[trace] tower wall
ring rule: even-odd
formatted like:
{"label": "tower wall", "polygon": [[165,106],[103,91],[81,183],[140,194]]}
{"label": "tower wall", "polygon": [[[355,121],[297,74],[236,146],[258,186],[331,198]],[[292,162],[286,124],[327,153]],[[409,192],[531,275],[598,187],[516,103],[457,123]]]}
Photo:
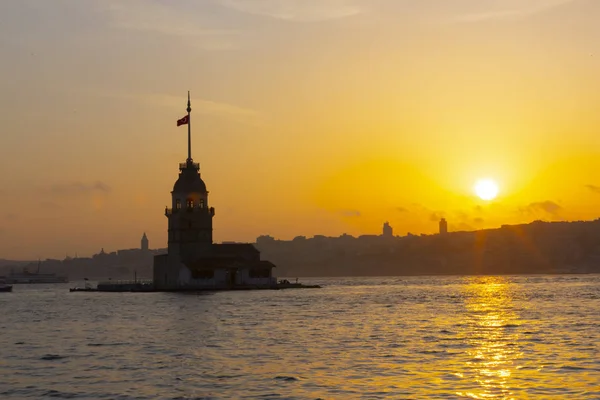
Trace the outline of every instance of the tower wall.
{"label": "tower wall", "polygon": [[213,242],[212,231],[212,219],[214,215],[214,209],[194,207],[175,211],[169,216],[168,225],[168,250],[169,254],[179,254],[182,260],[186,260],[195,258],[209,251]]}
{"label": "tower wall", "polygon": [[168,218],[168,252],[177,256],[184,262],[194,259],[209,252],[213,242],[212,231],[212,219],[214,215],[214,209],[209,207],[208,198],[208,192],[199,172],[199,165],[189,159],[184,163],[180,164],[180,173],[172,192],[172,208],[166,210],[165,214]]}
{"label": "tower wall", "polygon": [[185,267],[181,262],[181,260],[177,254],[165,254],[154,256],[153,279],[155,289],[160,290],[174,290],[180,287],[180,272]]}

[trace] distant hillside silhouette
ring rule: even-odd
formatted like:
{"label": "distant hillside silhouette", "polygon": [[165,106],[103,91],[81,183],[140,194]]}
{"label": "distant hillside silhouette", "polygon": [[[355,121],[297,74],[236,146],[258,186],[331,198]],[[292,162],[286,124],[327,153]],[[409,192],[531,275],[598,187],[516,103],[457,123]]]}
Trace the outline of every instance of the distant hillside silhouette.
{"label": "distant hillside silhouette", "polygon": [[[375,235],[328,237],[320,235],[310,238],[301,236],[289,241],[277,240],[269,236],[262,236],[257,239],[256,246],[264,256],[276,264],[275,276],[282,277],[366,276],[436,275],[509,274],[600,273],[600,219],[592,221],[560,222],[537,221],[520,225],[504,225],[500,228],[474,231],[449,232],[445,234],[394,236],[388,230],[386,235]],[[152,278],[152,259],[155,254],[164,254],[166,249],[151,250],[127,249],[108,253],[101,252],[91,257],[69,258],[62,260],[46,260],[41,263],[40,271],[67,274],[72,281],[86,277],[92,279],[132,279],[135,273],[138,278]],[[0,275],[4,275],[12,269],[21,269],[25,266],[31,271],[36,271],[38,262],[0,260]]]}
{"label": "distant hillside silhouette", "polygon": [[154,255],[165,253],[166,249],[149,250],[131,249],[124,249],[108,253],[103,251],[90,257],[68,257],[62,260],[54,259],[47,259],[40,262],[36,261],[17,261],[3,260],[7,262],[0,266],[0,276],[9,274],[11,270],[20,271],[24,268],[31,272],[37,271],[38,265],[41,273],[55,273],[68,276],[70,280],[80,280],[84,278],[95,280],[101,280],[109,278],[116,279],[132,279],[136,277],[142,279],[150,279],[152,275],[152,263]]}
{"label": "distant hillside silhouette", "polygon": [[32,261],[19,261],[3,259],[0,259],[0,268],[7,266],[11,266],[11,265],[15,266],[22,265],[26,265],[34,262]]}
{"label": "distant hillside silhouette", "polygon": [[550,273],[600,273],[600,220],[570,222],[548,222],[538,221],[521,225],[504,225],[500,228],[475,231],[449,232],[445,235],[395,236],[390,237],[367,235],[356,238],[348,235],[337,237],[316,236],[310,239],[298,237],[291,241],[280,241],[268,236],[262,236],[257,239],[257,248],[278,266],[276,275],[289,277],[300,276],[369,276],[467,274],[527,274]]}

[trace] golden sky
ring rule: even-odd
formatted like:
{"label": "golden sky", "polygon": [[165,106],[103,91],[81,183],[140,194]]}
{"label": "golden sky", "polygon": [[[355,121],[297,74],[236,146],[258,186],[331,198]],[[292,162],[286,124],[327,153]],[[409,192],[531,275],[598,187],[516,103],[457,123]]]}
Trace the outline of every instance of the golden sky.
{"label": "golden sky", "polygon": [[[186,128],[174,124],[185,112],[187,89],[192,92],[193,156],[210,191],[209,205],[216,207],[215,240],[253,241],[261,233],[288,240],[297,235],[379,234],[383,222],[389,220],[397,234],[436,232],[438,217],[447,217],[450,230],[483,228],[530,221],[594,219],[600,215],[600,24],[600,2],[596,0],[265,0],[8,0],[0,2],[0,120],[3,128],[0,137],[0,258],[64,257],[139,246],[140,235],[146,230],[152,247],[165,247],[167,221],[163,214],[181,162],[186,158]],[[472,186],[478,178],[493,178],[501,188],[499,197],[487,203],[474,196]]]}

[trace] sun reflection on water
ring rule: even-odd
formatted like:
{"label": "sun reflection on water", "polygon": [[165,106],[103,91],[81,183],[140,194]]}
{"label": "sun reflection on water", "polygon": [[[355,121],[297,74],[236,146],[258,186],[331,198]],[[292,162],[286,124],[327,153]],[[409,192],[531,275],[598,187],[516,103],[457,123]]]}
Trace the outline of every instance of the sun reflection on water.
{"label": "sun reflection on water", "polygon": [[518,335],[515,329],[518,325],[519,316],[513,310],[511,284],[503,277],[485,277],[483,278],[471,278],[464,289],[464,295],[466,311],[465,329],[469,330],[466,341],[469,347],[467,351],[469,359],[466,363],[464,375],[479,385],[478,389],[456,392],[457,395],[476,399],[499,398],[513,398],[514,394],[510,390],[511,376],[517,368],[516,361],[522,356],[517,345]]}

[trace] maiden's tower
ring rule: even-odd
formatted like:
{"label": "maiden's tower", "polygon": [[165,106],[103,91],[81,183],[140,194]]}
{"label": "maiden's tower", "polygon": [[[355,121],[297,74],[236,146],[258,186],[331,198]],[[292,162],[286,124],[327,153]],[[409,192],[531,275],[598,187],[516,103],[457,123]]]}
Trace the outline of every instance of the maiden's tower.
{"label": "maiden's tower", "polygon": [[215,209],[209,206],[208,192],[207,187],[200,174],[200,165],[192,160],[191,147],[191,104],[188,92],[187,115],[176,122],[177,126],[188,125],[188,150],[186,162],[179,164],[179,175],[173,187],[171,207],[165,207],[165,215],[168,221],[168,254],[154,256],[153,277],[155,290],[225,289],[229,288],[260,287],[276,286],[276,280],[272,275],[273,263],[260,259],[260,252],[251,243],[217,244],[213,243],[213,220]]}

